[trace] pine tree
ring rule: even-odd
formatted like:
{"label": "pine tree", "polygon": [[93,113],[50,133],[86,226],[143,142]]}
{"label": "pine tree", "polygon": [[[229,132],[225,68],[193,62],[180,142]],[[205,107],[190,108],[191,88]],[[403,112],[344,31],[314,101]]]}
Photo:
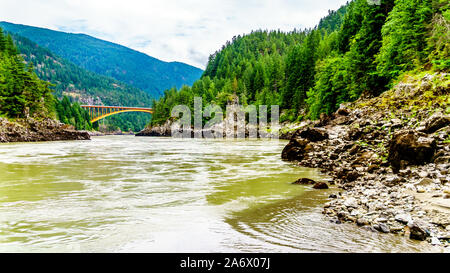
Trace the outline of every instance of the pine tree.
{"label": "pine tree", "polygon": [[391,80],[397,77],[402,71],[406,71],[421,65],[427,56],[425,49],[426,47],[427,27],[431,21],[432,17],[432,0],[397,0],[394,7],[382,29],[383,40],[381,49],[377,57],[377,69],[379,74]]}
{"label": "pine tree", "polygon": [[0,29],[0,52],[5,50],[6,48],[6,39],[3,33],[3,31],[1,27]]}

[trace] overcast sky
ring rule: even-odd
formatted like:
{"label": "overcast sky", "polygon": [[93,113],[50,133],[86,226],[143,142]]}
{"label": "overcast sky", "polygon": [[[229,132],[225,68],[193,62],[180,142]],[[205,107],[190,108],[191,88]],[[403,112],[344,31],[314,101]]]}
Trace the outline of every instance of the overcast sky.
{"label": "overcast sky", "polygon": [[279,29],[286,31],[314,26],[319,22],[320,18],[328,14],[328,10],[336,10],[348,0],[203,0],[78,0],[0,0],[0,21],[4,21],[41,27],[68,32],[83,33],[120,44],[124,45],[165,61],[178,61],[187,63],[201,68],[205,67],[209,55],[220,48],[224,43],[235,35],[248,33],[252,30],[261,29]]}

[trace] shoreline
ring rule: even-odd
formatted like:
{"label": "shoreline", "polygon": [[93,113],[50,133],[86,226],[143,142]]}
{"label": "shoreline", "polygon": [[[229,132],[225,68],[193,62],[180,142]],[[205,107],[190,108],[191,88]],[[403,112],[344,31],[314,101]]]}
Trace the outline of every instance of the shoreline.
{"label": "shoreline", "polygon": [[62,141],[79,140],[90,140],[91,137],[115,135],[131,135],[135,136],[135,133],[123,132],[104,132],[96,131],[76,130],[73,126],[65,124],[50,118],[45,118],[41,120],[37,120],[32,118],[13,120],[15,121],[0,117],[0,143],[32,142]]}
{"label": "shoreline", "polygon": [[0,118],[0,143],[27,142],[53,141],[72,140],[90,140],[90,134],[86,131],[77,131],[72,126],[60,123],[60,122],[49,118],[45,118],[41,120],[36,120],[32,118],[22,119],[15,121],[11,121],[5,118]]}
{"label": "shoreline", "polygon": [[[336,184],[341,191],[329,196],[330,201],[324,205],[323,213],[334,223],[352,223],[358,226],[375,232],[399,234],[415,240],[426,241],[434,245],[445,247],[445,251],[450,250],[450,149],[449,145],[450,121],[445,102],[430,109],[425,93],[432,91],[438,98],[427,98],[437,102],[443,89],[433,85],[433,80],[440,75],[428,75],[421,79],[399,84],[393,89],[376,98],[364,99],[343,106],[335,113],[328,116],[322,115],[320,120],[305,122],[303,127],[296,131],[282,153],[282,160],[295,162],[300,166],[318,168],[334,179],[331,184]],[[407,107],[412,102],[417,103],[413,109]]]}

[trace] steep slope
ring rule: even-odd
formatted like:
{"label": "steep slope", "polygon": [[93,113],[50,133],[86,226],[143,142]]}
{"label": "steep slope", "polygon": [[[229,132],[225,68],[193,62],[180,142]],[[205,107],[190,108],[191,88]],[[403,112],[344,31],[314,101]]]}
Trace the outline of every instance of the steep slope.
{"label": "steep slope", "polygon": [[449,37],[450,5],[448,1],[434,0],[382,0],[379,5],[372,5],[365,0],[353,0],[335,12],[330,12],[315,28],[291,32],[269,31],[254,31],[243,36],[234,37],[218,51],[211,55],[202,78],[189,87],[165,92],[164,97],[155,103],[152,124],[163,124],[170,116],[170,110],[175,105],[188,102],[195,96],[202,96],[205,104],[212,102],[224,108],[227,103],[237,97],[242,104],[267,105],[279,105],[281,112],[280,121],[300,122],[305,119],[317,119],[322,114],[330,114],[337,110],[342,103],[354,101],[361,96],[377,96],[391,88],[403,73],[414,71],[431,71],[446,72],[450,69],[449,54]]}
{"label": "steep slope", "polygon": [[[12,34],[13,40],[27,63],[33,63],[34,69],[39,78],[53,84],[52,88],[56,96],[60,98],[67,96],[80,103],[89,104],[117,105],[150,107],[152,98],[147,92],[123,83],[112,78],[96,74],[79,67],[71,62],[54,54],[48,49],[41,47],[32,41],[17,34]],[[138,130],[144,127],[149,119],[148,115],[140,113],[130,113],[111,117],[108,121],[109,125],[114,125],[125,131],[132,130]]]}
{"label": "steep slope", "polygon": [[164,62],[157,59],[123,46],[102,40],[83,34],[75,34],[62,32],[41,28],[4,22],[0,22],[0,27],[9,32],[15,33],[25,37],[35,42],[41,46],[49,49],[56,54],[66,59],[83,68],[96,73],[114,78],[144,90],[148,92],[155,97],[159,97],[164,89],[175,87],[179,88],[184,84],[190,85],[201,76],[202,70],[186,64],[177,62]]}

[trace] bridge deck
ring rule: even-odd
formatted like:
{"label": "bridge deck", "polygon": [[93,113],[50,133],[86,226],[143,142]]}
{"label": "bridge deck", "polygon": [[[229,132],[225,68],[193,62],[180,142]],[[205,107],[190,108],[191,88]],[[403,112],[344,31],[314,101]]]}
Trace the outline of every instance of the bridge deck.
{"label": "bridge deck", "polygon": [[81,105],[80,107],[84,108],[85,109],[89,112],[89,116],[91,117],[91,121],[92,123],[109,116],[121,113],[130,112],[144,112],[148,113],[153,114],[153,109],[151,108],[136,107],[114,106],[91,105]]}
{"label": "bridge deck", "polygon": [[113,109],[128,109],[133,110],[131,109],[148,110],[153,110],[152,108],[134,107],[116,106],[109,106],[85,105],[80,105],[80,107],[85,108],[96,108]]}

